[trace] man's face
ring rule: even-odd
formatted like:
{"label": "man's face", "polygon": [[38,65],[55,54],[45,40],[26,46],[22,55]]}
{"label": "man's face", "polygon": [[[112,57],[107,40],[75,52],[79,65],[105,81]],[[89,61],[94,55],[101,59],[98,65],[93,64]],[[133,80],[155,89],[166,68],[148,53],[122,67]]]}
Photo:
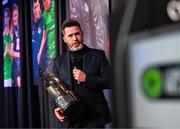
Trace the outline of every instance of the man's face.
{"label": "man's face", "polygon": [[76,51],[82,48],[83,44],[83,34],[79,27],[77,26],[74,26],[70,27],[65,27],[64,32],[65,32],[64,35],[63,40],[64,38],[65,44],[66,42],[69,47],[71,51]]}
{"label": "man's face", "polygon": [[51,9],[50,8],[50,0],[43,0],[44,9],[47,10]]}
{"label": "man's face", "polygon": [[40,16],[40,6],[39,1],[35,2],[34,1],[33,7],[33,11],[35,19],[38,19]]}
{"label": "man's face", "polygon": [[19,11],[15,10],[13,12],[13,21],[15,26],[19,25],[18,24],[18,12]]}

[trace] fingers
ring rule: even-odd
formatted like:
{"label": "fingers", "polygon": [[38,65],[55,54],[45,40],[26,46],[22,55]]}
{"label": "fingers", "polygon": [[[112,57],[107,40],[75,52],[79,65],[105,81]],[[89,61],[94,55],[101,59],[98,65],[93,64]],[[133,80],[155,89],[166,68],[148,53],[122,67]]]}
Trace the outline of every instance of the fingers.
{"label": "fingers", "polygon": [[55,108],[55,112],[62,112],[61,108],[60,107],[56,107],[58,108]]}
{"label": "fingers", "polygon": [[86,78],[86,74],[82,71],[76,68],[74,68],[73,71],[73,75],[74,79],[78,81],[78,84],[80,84],[80,82],[85,82]]}
{"label": "fingers", "polygon": [[59,108],[55,108],[54,111],[55,114],[57,118],[61,121],[63,118],[61,111],[61,108],[57,107]]}
{"label": "fingers", "polygon": [[77,74],[78,70],[75,66],[73,70],[73,75],[76,74]]}
{"label": "fingers", "polygon": [[58,117],[56,118],[62,122],[67,122],[68,120],[67,116],[63,116],[62,111],[60,107],[58,107],[54,109],[55,116]]}
{"label": "fingers", "polygon": [[73,76],[75,80],[78,80],[79,74],[80,74],[80,70],[79,70],[75,67],[73,70]]}
{"label": "fingers", "polygon": [[75,67],[73,70],[73,76],[76,81],[77,79],[77,83],[80,84],[80,72],[82,72]]}

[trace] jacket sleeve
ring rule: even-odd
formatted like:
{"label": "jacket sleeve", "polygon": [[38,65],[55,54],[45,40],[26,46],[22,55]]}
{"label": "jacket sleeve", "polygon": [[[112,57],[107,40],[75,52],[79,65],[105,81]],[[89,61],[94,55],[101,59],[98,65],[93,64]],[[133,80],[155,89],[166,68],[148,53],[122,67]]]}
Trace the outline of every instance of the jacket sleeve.
{"label": "jacket sleeve", "polygon": [[100,55],[100,59],[99,57],[100,61],[99,63],[98,74],[96,75],[90,75],[86,74],[86,80],[85,85],[90,88],[106,89],[110,89],[110,66],[108,61],[105,55],[104,51],[103,50],[101,54]]}

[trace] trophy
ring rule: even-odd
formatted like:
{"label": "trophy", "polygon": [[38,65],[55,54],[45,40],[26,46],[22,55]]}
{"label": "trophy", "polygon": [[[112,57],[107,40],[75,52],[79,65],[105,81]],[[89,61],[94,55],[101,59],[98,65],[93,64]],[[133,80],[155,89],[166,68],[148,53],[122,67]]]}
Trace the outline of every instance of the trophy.
{"label": "trophy", "polygon": [[68,116],[71,120],[76,119],[82,115],[85,108],[83,104],[79,97],[75,95],[75,93],[67,88],[64,83],[59,80],[55,75],[47,73],[41,69],[39,69],[39,74],[45,85],[47,90],[53,98],[54,99],[55,99],[56,104],[61,108],[61,112],[64,116]]}

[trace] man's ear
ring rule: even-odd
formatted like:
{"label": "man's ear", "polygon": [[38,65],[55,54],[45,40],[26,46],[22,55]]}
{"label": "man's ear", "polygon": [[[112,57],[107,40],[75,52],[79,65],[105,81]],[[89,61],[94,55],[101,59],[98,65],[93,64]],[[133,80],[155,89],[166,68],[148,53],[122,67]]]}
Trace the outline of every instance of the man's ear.
{"label": "man's ear", "polygon": [[64,42],[67,43],[64,37],[63,38]]}

